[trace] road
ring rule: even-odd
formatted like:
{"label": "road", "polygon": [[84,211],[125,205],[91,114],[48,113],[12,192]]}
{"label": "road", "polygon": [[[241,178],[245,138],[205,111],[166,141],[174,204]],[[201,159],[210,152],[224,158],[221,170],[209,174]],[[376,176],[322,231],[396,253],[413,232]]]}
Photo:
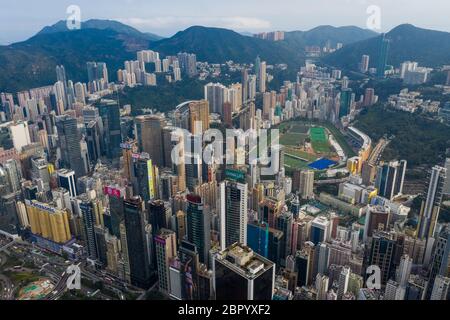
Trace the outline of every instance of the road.
{"label": "road", "polygon": [[382,138],[375,147],[372,151],[372,152],[368,160],[369,163],[373,165],[377,165],[380,160],[382,154],[385,149],[389,143],[390,141],[383,138]]}

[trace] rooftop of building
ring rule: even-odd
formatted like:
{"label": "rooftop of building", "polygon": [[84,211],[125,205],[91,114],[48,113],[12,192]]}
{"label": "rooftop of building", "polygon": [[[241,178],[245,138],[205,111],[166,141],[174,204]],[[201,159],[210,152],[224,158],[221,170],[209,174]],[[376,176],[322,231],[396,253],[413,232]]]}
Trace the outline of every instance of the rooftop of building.
{"label": "rooftop of building", "polygon": [[241,275],[246,278],[256,278],[263,273],[269,269],[274,266],[274,263],[267,259],[257,254],[250,248],[246,246],[241,244],[236,243],[221,252],[217,256],[217,258],[220,262]]}

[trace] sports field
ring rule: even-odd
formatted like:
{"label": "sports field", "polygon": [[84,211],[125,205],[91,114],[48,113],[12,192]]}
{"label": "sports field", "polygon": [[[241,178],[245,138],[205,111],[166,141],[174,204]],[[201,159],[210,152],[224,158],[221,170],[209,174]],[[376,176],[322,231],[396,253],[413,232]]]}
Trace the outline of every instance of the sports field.
{"label": "sports field", "polygon": [[311,143],[313,148],[315,152],[320,153],[328,153],[331,151],[329,142],[325,132],[325,129],[322,127],[312,127],[311,126],[309,134],[310,132]]}

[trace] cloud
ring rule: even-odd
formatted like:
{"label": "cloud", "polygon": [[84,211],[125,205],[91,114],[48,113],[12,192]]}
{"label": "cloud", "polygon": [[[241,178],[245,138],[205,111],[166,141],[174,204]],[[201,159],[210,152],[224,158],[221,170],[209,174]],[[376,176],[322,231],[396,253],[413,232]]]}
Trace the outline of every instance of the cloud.
{"label": "cloud", "polygon": [[187,17],[165,16],[163,17],[139,18],[138,17],[130,18],[118,18],[114,19],[123,23],[128,24],[136,28],[153,30],[158,29],[176,29],[176,30],[194,25],[201,25],[213,27],[218,27],[236,30],[254,30],[267,29],[271,27],[271,22],[259,18],[238,16],[224,17],[193,17],[195,16]]}

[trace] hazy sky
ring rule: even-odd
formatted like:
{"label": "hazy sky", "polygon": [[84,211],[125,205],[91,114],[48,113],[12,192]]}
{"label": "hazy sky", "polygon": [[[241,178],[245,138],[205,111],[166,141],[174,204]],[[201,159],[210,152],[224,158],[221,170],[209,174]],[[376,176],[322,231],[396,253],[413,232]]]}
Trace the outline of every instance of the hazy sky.
{"label": "hazy sky", "polygon": [[221,27],[233,29],[239,32],[251,32],[275,30],[306,30],[319,25],[327,24],[336,26],[351,25],[366,27],[366,22],[369,16],[367,12],[368,7],[375,5],[380,8],[381,31],[387,31],[399,24],[407,22],[422,27],[450,32],[450,0],[444,0],[248,0],[41,0],[37,1],[23,0],[0,0],[0,43],[4,44],[27,39],[45,26],[67,18],[66,10],[69,5],[78,5],[81,10],[81,19],[86,20],[91,18],[114,19],[131,25],[142,31],[147,31],[165,36],[169,36],[192,25],[200,25]]}

